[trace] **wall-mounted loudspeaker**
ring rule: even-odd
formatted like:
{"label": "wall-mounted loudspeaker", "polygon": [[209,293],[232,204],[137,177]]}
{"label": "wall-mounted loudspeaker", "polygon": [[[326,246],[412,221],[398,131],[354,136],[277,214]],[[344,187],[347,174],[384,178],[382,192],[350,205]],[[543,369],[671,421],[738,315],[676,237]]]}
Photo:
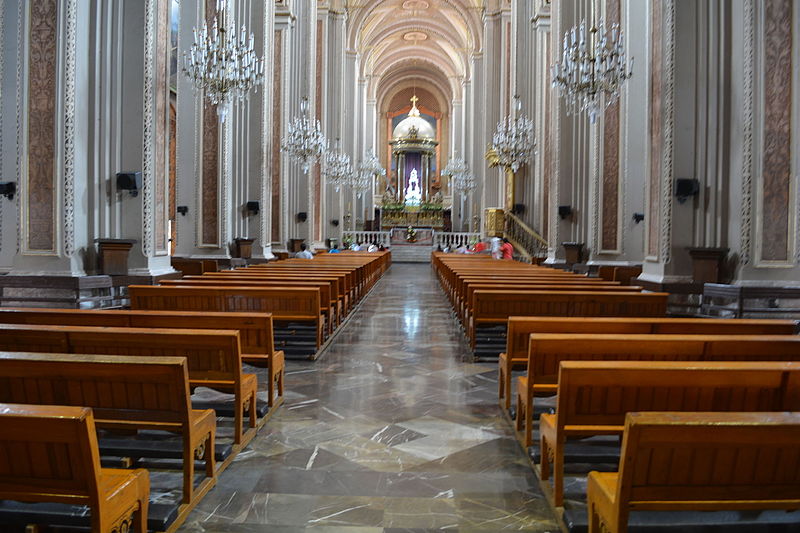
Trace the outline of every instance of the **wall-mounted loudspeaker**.
{"label": "wall-mounted loudspeaker", "polygon": [[177,213],[181,214],[182,216],[186,216],[186,213],[187,215],[189,210],[188,206],[183,205],[181,206],[177,206],[176,209]]}
{"label": "wall-mounted loudspeaker", "polygon": [[514,215],[518,216],[522,216],[526,213],[526,208],[525,204],[521,203],[516,203],[513,207],[512,212]]}
{"label": "wall-mounted loudspeaker", "polygon": [[559,206],[558,207],[558,213],[559,217],[563,220],[569,217],[573,214],[573,211],[571,205],[561,205]]}
{"label": "wall-mounted loudspeaker", "polygon": [[335,227],[338,227],[340,222],[339,221],[338,219],[332,219],[330,222],[331,225]]}
{"label": "wall-mounted loudspeaker", "polygon": [[135,171],[131,172],[121,172],[116,174],[116,186],[118,191],[128,191],[132,196],[137,197],[142,184],[142,175],[140,171]]}
{"label": "wall-mounted loudspeaker", "polygon": [[696,196],[699,192],[700,187],[698,179],[682,178],[678,178],[675,182],[675,195],[680,203],[684,203],[690,196]]}
{"label": "wall-mounted loudspeaker", "polygon": [[248,201],[246,204],[246,210],[248,214],[253,215],[257,215],[260,211],[260,205],[258,201]]}
{"label": "wall-mounted loudspeaker", "polygon": [[297,222],[304,223],[302,222],[306,222],[307,218],[307,213],[305,212],[298,212],[296,216]]}
{"label": "wall-mounted loudspeaker", "polygon": [[0,195],[5,196],[8,200],[13,200],[17,190],[17,186],[16,182],[4,182],[0,184]]}

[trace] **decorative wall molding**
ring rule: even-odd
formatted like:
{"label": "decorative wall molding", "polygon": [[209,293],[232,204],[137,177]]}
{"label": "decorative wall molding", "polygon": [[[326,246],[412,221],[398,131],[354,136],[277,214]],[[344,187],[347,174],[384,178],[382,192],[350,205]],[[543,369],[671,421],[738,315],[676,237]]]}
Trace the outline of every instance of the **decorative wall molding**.
{"label": "decorative wall molding", "polygon": [[59,32],[59,0],[43,0],[35,3],[23,2],[27,6],[26,17],[21,24],[25,29],[25,36],[21,42],[23,73],[21,90],[23,99],[21,115],[23,126],[20,142],[23,146],[20,188],[21,205],[22,247],[24,255],[57,255],[59,246],[57,217],[60,210],[57,202],[59,181],[56,177],[62,168],[59,159],[59,147],[61,140],[59,105],[60,90],[59,53],[63,51],[62,36]]}
{"label": "decorative wall molding", "polygon": [[[23,10],[24,2],[18,2],[17,17],[17,55],[16,78],[16,180],[19,188],[23,183],[22,170],[22,161],[23,123],[22,113],[23,91],[23,62],[25,47],[24,38],[25,32],[23,31],[24,25]],[[21,190],[15,201],[17,210],[16,223],[16,253],[19,254],[24,237],[22,233],[21,212],[22,203],[20,199],[22,196]]]}
{"label": "decorative wall molding", "polygon": [[671,261],[672,238],[673,170],[674,155],[673,151],[674,129],[674,91],[675,69],[675,17],[676,11],[675,0],[664,0],[664,33],[666,40],[664,44],[664,56],[663,71],[665,76],[664,81],[663,106],[664,118],[663,143],[664,147],[662,169],[662,220],[660,236],[661,245],[660,254],[661,261],[665,264]]}
{"label": "decorative wall molding", "polygon": [[170,49],[168,45],[170,37],[170,15],[169,2],[158,0],[156,5],[155,38],[155,95],[154,118],[154,152],[155,170],[153,178],[153,184],[154,234],[153,239],[155,256],[164,256],[169,254],[168,238],[167,234],[169,203],[167,190],[169,181],[169,156],[168,152],[170,115],[169,100],[169,60]]}
{"label": "decorative wall molding", "polygon": [[273,37],[274,48],[273,53],[274,60],[273,73],[272,132],[272,145],[271,149],[272,163],[271,188],[271,239],[273,243],[281,243],[281,214],[286,198],[281,199],[282,187],[282,155],[280,149],[281,136],[282,132],[284,83],[283,75],[284,55],[284,30],[275,30]]}
{"label": "decorative wall molding", "polygon": [[[5,14],[6,4],[4,0],[0,0],[0,43],[4,43],[5,33]],[[4,79],[5,63],[5,52],[0,49],[0,102],[3,101],[4,94],[2,83]],[[3,121],[3,108],[0,104],[0,157],[5,157],[3,141],[3,133],[5,125]],[[3,249],[3,235],[2,231],[3,223],[3,202],[0,202],[0,254]],[[0,173],[4,173],[5,169],[0,163]]]}
{"label": "decorative wall molding", "polygon": [[64,254],[68,256],[74,254],[75,244],[74,228],[75,216],[74,208],[75,200],[75,130],[76,74],[76,28],[77,0],[68,0],[66,8],[66,46],[64,106],[64,164],[63,219],[64,223],[63,238]]}
{"label": "decorative wall molding", "polygon": [[[560,228],[560,222],[558,214],[558,209],[560,193],[561,169],[560,159],[561,153],[561,115],[562,99],[554,96],[551,91],[550,103],[550,115],[551,121],[550,134],[551,164],[550,193],[549,204],[550,216],[548,242],[548,258],[555,258],[559,246]],[[560,9],[554,9],[551,15],[555,35],[559,35],[562,28]],[[557,60],[558,38],[551,42],[550,51],[552,55],[548,60],[552,64]]]}
{"label": "decorative wall molding", "polygon": [[152,257],[154,253],[153,205],[154,201],[154,156],[155,120],[154,113],[156,106],[156,86],[154,62],[155,57],[156,13],[158,0],[147,0],[145,7],[144,47],[143,112],[143,149],[142,172],[142,251],[146,257]]}
{"label": "decorative wall molding", "polygon": [[601,145],[600,132],[604,130],[605,117],[603,116],[596,124],[589,124],[589,167],[589,199],[588,203],[589,215],[589,224],[587,236],[587,241],[592,257],[601,252],[603,225],[601,219],[605,214],[601,201],[601,196],[603,184],[603,172],[604,166],[601,160],[603,152]]}
{"label": "decorative wall molding", "polygon": [[231,226],[230,222],[232,210],[232,162],[231,155],[233,151],[232,142],[233,142],[232,121],[225,121],[223,126],[219,128],[222,139],[222,161],[220,162],[222,183],[221,190],[221,197],[222,212],[219,217],[219,246],[227,253],[229,244],[231,240],[230,231]]}
{"label": "decorative wall molding", "polygon": [[[269,120],[272,110],[273,84],[268,82],[263,85],[262,95],[261,117],[261,145],[262,159],[260,171],[260,177],[259,198],[262,209],[259,219],[259,241],[264,249],[271,244],[271,189],[272,183],[271,179],[272,165],[271,147],[272,141],[272,128]],[[263,10],[263,20],[262,24],[263,36],[263,57],[271,57],[273,49],[271,43],[274,38],[272,11],[274,7],[269,3],[265,3]],[[266,72],[265,79],[269,76],[270,72]]]}
{"label": "decorative wall molding", "polygon": [[755,43],[757,47],[756,98],[757,102],[756,169],[756,244],[755,249],[756,267],[775,267],[784,268],[793,266],[796,255],[796,203],[796,186],[793,182],[796,172],[797,147],[793,148],[793,130],[796,126],[797,108],[792,99],[796,86],[797,50],[793,37],[796,24],[794,0],[772,0],[758,5]]}
{"label": "decorative wall molding", "polygon": [[739,260],[742,265],[747,265],[751,263],[752,246],[751,242],[752,232],[753,150],[754,105],[755,41],[755,0],[744,0],[743,33],[743,91],[742,114],[742,164],[741,203],[741,226]]}

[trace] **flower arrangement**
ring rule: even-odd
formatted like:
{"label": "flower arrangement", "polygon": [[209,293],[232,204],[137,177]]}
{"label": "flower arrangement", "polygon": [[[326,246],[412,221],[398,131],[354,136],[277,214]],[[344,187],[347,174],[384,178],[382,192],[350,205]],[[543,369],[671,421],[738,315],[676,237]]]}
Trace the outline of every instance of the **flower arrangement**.
{"label": "flower arrangement", "polygon": [[413,227],[409,226],[406,231],[406,233],[405,237],[406,241],[411,243],[416,242],[416,231]]}

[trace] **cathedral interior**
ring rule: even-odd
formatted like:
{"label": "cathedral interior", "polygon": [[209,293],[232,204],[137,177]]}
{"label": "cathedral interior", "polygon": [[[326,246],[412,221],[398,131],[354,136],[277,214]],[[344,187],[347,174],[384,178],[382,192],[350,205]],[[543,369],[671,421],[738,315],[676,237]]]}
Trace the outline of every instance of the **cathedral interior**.
{"label": "cathedral interior", "polygon": [[800,7],[796,0],[0,0],[0,514],[0,532],[373,533],[430,532],[787,532],[800,530]]}

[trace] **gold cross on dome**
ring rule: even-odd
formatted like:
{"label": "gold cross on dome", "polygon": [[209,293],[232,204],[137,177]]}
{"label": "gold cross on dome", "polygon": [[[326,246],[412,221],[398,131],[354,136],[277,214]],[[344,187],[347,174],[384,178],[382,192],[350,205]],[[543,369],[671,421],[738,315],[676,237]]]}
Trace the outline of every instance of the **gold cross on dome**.
{"label": "gold cross on dome", "polygon": [[410,100],[412,103],[412,107],[417,107],[417,105],[416,105],[419,100],[419,99],[414,93],[414,95]]}

